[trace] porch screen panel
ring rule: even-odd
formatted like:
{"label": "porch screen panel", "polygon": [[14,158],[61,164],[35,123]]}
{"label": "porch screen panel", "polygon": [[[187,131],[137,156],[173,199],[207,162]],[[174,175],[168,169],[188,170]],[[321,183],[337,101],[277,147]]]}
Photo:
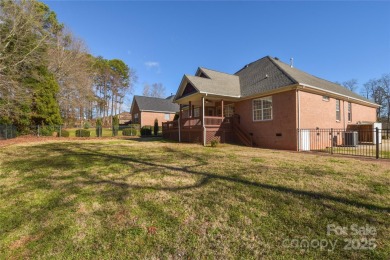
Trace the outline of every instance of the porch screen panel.
{"label": "porch screen panel", "polygon": [[224,106],[224,116],[227,117],[232,117],[234,114],[235,113],[234,104],[231,104]]}

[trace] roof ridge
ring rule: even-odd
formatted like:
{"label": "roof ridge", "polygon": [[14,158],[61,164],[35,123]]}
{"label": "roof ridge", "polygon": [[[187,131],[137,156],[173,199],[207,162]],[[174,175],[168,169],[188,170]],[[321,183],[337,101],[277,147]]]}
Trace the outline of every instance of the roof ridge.
{"label": "roof ridge", "polygon": [[[292,81],[297,84],[299,83],[298,81],[282,68],[274,61],[272,57],[268,56],[267,57],[278,69]],[[278,60],[278,61],[283,63],[282,61]],[[287,65],[286,62],[285,64]]]}
{"label": "roof ridge", "polygon": [[265,56],[256,60],[245,65],[244,66],[244,67],[240,69],[236,72],[233,74],[235,75],[239,72],[246,68],[250,65],[259,61],[266,58],[270,58],[270,56],[268,55],[266,56]]}
{"label": "roof ridge", "polygon": [[[358,94],[352,91],[347,88],[346,88],[340,84],[338,84],[329,80],[322,78],[307,72],[296,68],[293,69],[295,69],[310,76],[320,80],[325,81],[332,84],[339,86],[346,89],[347,90],[352,93],[356,94]],[[283,63],[288,66],[289,66],[288,64],[283,62],[284,61],[277,60],[282,63]],[[298,82],[298,81],[295,83],[300,84],[306,84],[303,82]],[[288,76],[290,74],[285,71],[285,70],[281,68]],[[275,61],[274,63],[279,67],[280,67]],[[296,81],[294,78],[293,79]]]}
{"label": "roof ridge", "polygon": [[134,95],[134,97],[148,98],[159,99],[164,100],[168,100],[166,98],[154,97],[147,96],[141,95]]}
{"label": "roof ridge", "polygon": [[231,76],[238,76],[236,75],[220,71],[214,69],[210,69],[205,67],[200,67],[202,66],[198,67],[201,69],[204,69],[219,73],[225,74]]}

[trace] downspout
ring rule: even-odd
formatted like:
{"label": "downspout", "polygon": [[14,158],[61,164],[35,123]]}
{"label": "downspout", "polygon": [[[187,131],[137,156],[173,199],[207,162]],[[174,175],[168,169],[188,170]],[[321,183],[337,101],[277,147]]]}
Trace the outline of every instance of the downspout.
{"label": "downspout", "polygon": [[297,145],[297,149],[299,152],[300,148],[300,140],[301,136],[300,131],[300,98],[299,91],[298,87],[296,91],[297,93],[297,128],[298,134],[297,143],[298,141]]}
{"label": "downspout", "polygon": [[178,125],[179,131],[178,135],[179,143],[181,142],[181,118],[179,115],[178,121]]}
{"label": "downspout", "polygon": [[181,122],[182,110],[182,106],[180,103],[179,107],[180,111],[179,111],[178,126],[179,133],[178,134],[179,144],[181,141]]}
{"label": "downspout", "polygon": [[203,95],[202,100],[202,118],[203,134],[203,145],[206,146],[206,140],[207,142],[206,138],[207,134],[206,136],[205,118],[204,119],[205,115],[205,99]]}

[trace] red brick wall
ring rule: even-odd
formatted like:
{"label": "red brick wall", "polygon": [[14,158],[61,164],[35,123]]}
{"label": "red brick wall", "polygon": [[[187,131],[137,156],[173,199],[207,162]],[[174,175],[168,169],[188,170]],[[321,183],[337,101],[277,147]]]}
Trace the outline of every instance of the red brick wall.
{"label": "red brick wall", "polygon": [[[138,105],[134,100],[134,103],[131,111],[132,123],[138,123],[139,125],[140,121],[139,121],[140,119],[140,113]],[[135,117],[136,114],[138,114],[138,122],[136,122]]]}
{"label": "red brick wall", "polygon": [[132,112],[132,122],[135,123],[135,114],[139,113],[138,114],[138,124],[141,124],[141,126],[149,125],[153,126],[154,125],[154,121],[157,117],[160,127],[162,124],[162,122],[171,121],[174,119],[175,113],[169,113],[170,115],[169,120],[165,120],[165,114],[167,113],[157,112],[141,112],[136,102],[135,103]]}
{"label": "red brick wall", "polygon": [[[297,143],[296,124],[296,90],[285,92],[272,95],[273,116],[273,120],[253,122],[252,99],[238,102],[235,105],[235,113],[240,115],[240,125],[245,131],[253,133],[253,140],[259,147],[281,149],[296,150]],[[281,134],[281,136],[276,136],[276,134]]]}
{"label": "red brick wall", "polygon": [[301,91],[299,92],[300,104],[300,129],[311,128],[346,128],[348,124],[355,124],[359,121],[365,121],[376,122],[376,108],[373,108],[354,103],[352,103],[352,121],[348,122],[348,100],[340,100],[340,121],[336,121],[336,99],[331,97],[328,101],[323,101],[323,96],[316,94]]}
{"label": "red brick wall", "polygon": [[170,113],[169,116],[170,114],[169,120],[166,120],[165,118],[165,114],[167,113],[153,112],[141,112],[140,115],[140,122],[141,126],[149,125],[153,126],[156,118],[158,119],[158,122],[161,127],[162,123],[162,122],[171,121],[174,119],[175,113]]}

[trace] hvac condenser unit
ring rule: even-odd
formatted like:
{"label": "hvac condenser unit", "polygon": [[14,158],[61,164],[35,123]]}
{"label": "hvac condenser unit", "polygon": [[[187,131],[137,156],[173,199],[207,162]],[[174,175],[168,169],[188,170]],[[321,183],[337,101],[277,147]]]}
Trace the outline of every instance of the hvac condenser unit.
{"label": "hvac condenser unit", "polygon": [[358,145],[358,132],[356,131],[352,131],[354,132],[344,132],[343,135],[343,145],[346,146],[352,146],[354,147]]}

